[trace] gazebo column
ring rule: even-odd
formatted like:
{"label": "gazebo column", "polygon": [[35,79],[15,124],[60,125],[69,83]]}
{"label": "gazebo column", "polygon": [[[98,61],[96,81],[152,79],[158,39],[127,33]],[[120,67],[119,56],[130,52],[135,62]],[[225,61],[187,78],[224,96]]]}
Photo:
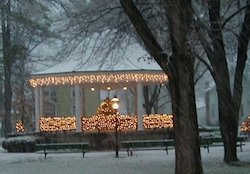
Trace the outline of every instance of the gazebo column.
{"label": "gazebo column", "polygon": [[40,116],[40,102],[39,87],[35,87],[35,132],[40,132],[40,122],[39,124]]}
{"label": "gazebo column", "polygon": [[40,107],[39,105],[40,114],[39,112],[40,115],[41,116],[39,117],[44,116],[44,98],[43,91],[43,87],[39,87],[39,103]]}
{"label": "gazebo column", "polygon": [[81,90],[80,85],[75,85],[75,108],[76,124],[76,132],[80,132],[83,130],[81,129],[82,127],[81,119],[82,115],[82,94]]}
{"label": "gazebo column", "polygon": [[136,88],[136,108],[137,122],[137,126],[138,126],[137,130],[142,131],[140,130],[144,130],[143,123],[143,115],[144,111],[143,104],[143,87],[142,83],[137,83]]}

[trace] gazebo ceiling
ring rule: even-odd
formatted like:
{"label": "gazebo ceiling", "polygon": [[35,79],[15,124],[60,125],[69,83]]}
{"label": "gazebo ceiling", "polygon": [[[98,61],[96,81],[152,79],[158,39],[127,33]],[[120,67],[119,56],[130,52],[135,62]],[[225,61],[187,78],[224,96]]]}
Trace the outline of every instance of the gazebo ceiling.
{"label": "gazebo ceiling", "polygon": [[129,86],[129,84],[142,83],[162,83],[168,81],[167,75],[162,71],[160,67],[153,59],[149,59],[147,52],[138,44],[132,44],[127,46],[125,50],[120,51],[119,57],[113,55],[109,55],[106,57],[99,57],[95,59],[94,58],[90,59],[89,57],[84,60],[74,58],[70,58],[44,71],[38,72],[33,74],[29,82],[31,86],[35,87],[40,86],[63,85],[73,85],[78,84],[91,86],[94,85],[96,86],[105,84],[106,85],[113,85],[117,84]]}

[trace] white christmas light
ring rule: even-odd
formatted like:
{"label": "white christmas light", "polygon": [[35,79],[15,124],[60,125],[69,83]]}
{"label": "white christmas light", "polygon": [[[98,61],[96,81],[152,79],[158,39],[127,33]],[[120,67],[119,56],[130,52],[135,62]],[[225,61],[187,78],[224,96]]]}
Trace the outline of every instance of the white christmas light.
{"label": "white christmas light", "polygon": [[54,76],[34,77],[29,80],[30,85],[33,87],[41,86],[60,85],[73,85],[77,84],[96,83],[110,83],[114,82],[116,83],[143,82],[158,82],[160,83],[165,82],[169,79],[168,78],[166,74],[162,72],[154,73],[156,72],[140,73],[136,73],[130,72],[132,73],[123,73],[109,74],[105,74],[99,75],[101,74],[79,75],[74,75]]}

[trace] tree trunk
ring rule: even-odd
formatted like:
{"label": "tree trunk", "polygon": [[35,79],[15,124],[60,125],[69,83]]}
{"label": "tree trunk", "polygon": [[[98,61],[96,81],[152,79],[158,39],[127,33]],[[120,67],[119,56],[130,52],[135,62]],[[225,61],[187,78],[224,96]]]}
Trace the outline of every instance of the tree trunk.
{"label": "tree trunk", "polygon": [[176,174],[198,174],[203,173],[202,165],[201,161],[199,136],[197,116],[196,110],[194,86],[194,57],[189,45],[188,36],[190,33],[190,27],[192,19],[192,10],[191,1],[187,0],[186,1],[180,0],[166,0],[166,13],[169,20],[170,40],[171,38],[172,49],[173,55],[170,61],[170,71],[172,76],[169,77],[169,81],[171,93],[172,101],[172,105],[174,117],[174,128],[176,155]]}
{"label": "tree trunk", "polygon": [[[192,58],[188,57],[185,55],[181,55],[178,60],[177,66],[175,66],[174,77],[170,78],[170,81],[169,81],[172,99],[172,105],[174,116],[174,129],[176,161],[175,174],[199,174],[203,173],[202,164],[201,166],[200,146],[198,128],[196,108],[195,105],[194,82]],[[174,57],[175,60],[179,58]]]}
{"label": "tree trunk", "polygon": [[217,88],[218,98],[219,119],[220,124],[220,128],[224,145],[224,162],[229,163],[233,162],[234,161],[238,161],[237,152],[237,141],[238,123],[238,119],[234,103],[231,94],[230,90],[230,86],[225,79],[225,75],[223,77],[225,81],[222,81],[220,77],[219,79],[215,78]]}
{"label": "tree trunk", "polygon": [[245,11],[245,17],[242,25],[242,29],[238,38],[238,53],[235,76],[234,81],[233,91],[232,93],[230,87],[229,73],[226,60],[225,46],[224,45],[221,25],[220,10],[220,1],[216,0],[210,0],[208,2],[210,23],[211,27],[211,32],[210,36],[212,41],[213,49],[213,54],[206,53],[214,70],[212,73],[216,84],[218,96],[218,104],[220,127],[224,145],[224,162],[229,163],[236,161],[238,161],[237,152],[237,137],[238,131],[239,113],[242,95],[242,84],[243,72],[245,67],[245,63],[247,58],[247,51],[250,35],[250,0],[246,0],[248,5]]}
{"label": "tree trunk", "polygon": [[18,107],[20,114],[21,120],[26,130],[27,128],[28,122],[27,113],[25,109],[25,77],[25,65],[26,53],[27,55],[26,50],[24,46],[22,46],[19,48],[20,56],[20,63],[19,67],[20,73],[20,79],[19,96],[19,107]]}
{"label": "tree trunk", "polygon": [[11,119],[11,101],[12,97],[11,82],[11,68],[12,64],[11,55],[11,48],[10,29],[10,23],[9,19],[10,11],[10,0],[3,0],[1,6],[1,14],[2,32],[3,48],[3,52],[4,72],[4,132],[5,138],[7,134],[12,132]]}
{"label": "tree trunk", "polygon": [[174,125],[176,165],[175,172],[177,174],[203,174],[200,152],[200,145],[199,140],[197,119],[194,88],[194,61],[188,42],[188,33],[192,19],[191,6],[191,1],[187,0],[172,0],[163,2],[168,9],[165,9],[170,21],[170,31],[173,55],[171,58],[166,54],[156,40],[139,11],[132,0],[120,0],[121,4],[130,20],[144,44],[150,54],[167,74],[168,75],[172,100],[172,105],[174,117]]}
{"label": "tree trunk", "polygon": [[143,86],[143,89],[144,103],[143,105],[145,109],[147,115],[151,114],[152,107],[149,97],[149,86]]}
{"label": "tree trunk", "polygon": [[11,80],[10,70],[11,66],[9,64],[5,64],[4,67],[4,78],[5,76],[4,85],[4,108],[5,114],[4,112],[5,124],[5,137],[10,133],[12,132],[11,113],[11,107],[12,103],[11,98],[12,100],[12,93]]}
{"label": "tree trunk", "polygon": [[[226,133],[225,138],[225,150],[224,161],[228,163],[235,162],[233,161],[238,161],[237,154],[237,137],[238,133],[239,115],[239,111],[241,106],[242,92],[243,91],[242,86],[243,74],[247,57],[247,51],[249,43],[250,35],[250,0],[247,0],[247,5],[248,5],[245,11],[245,15],[244,20],[242,24],[241,31],[239,35],[238,42],[238,51],[236,68],[234,80],[234,86],[233,91],[232,100],[228,100],[228,96],[226,96],[225,101],[228,101],[229,103],[227,106],[233,105],[233,110],[230,112],[230,107],[226,110],[231,113],[227,113],[230,116],[223,115],[223,117],[225,121],[223,122],[221,121],[225,130],[222,130]],[[222,114],[224,114],[223,110],[221,109]],[[226,122],[230,122],[231,120],[231,123],[226,124]]]}
{"label": "tree trunk", "polygon": [[162,86],[156,85],[155,84],[153,92],[151,91],[152,86],[143,86],[143,90],[144,100],[145,102],[143,106],[144,106],[147,116],[148,115],[152,113],[152,110],[154,110],[154,113],[158,113],[158,105],[159,97],[161,89],[161,87]]}

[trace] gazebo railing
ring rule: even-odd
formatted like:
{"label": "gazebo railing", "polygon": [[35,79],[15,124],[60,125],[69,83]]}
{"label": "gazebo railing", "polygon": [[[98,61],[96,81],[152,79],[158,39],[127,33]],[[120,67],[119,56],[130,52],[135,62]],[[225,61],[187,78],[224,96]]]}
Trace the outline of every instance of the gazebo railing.
{"label": "gazebo railing", "polygon": [[[86,132],[90,131],[113,130],[115,129],[116,123],[116,119],[117,117],[118,126],[118,130],[136,130],[137,128],[137,116],[123,115],[118,115],[118,116],[114,114],[115,115],[98,115],[87,117],[82,117],[81,122],[82,120],[82,131],[86,131]],[[69,117],[41,117],[40,120],[40,131],[46,132],[59,131],[72,131],[76,130],[76,118],[73,116]],[[170,114],[151,114],[149,115],[144,115],[143,118],[143,123],[144,129],[172,128],[173,126],[173,116]]]}

